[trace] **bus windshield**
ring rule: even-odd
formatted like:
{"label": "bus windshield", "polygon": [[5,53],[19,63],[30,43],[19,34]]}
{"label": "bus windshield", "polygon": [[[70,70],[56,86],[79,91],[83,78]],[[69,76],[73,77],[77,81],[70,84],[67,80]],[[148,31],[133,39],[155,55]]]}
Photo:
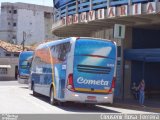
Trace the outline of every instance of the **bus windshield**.
{"label": "bus windshield", "polygon": [[22,51],[19,57],[19,66],[18,67],[19,71],[19,75],[22,76],[24,73],[25,75],[28,74],[29,76],[29,70],[31,66],[31,63],[33,55],[33,51],[24,51],[23,53]]}
{"label": "bus windshield", "polygon": [[20,66],[22,70],[23,69],[27,69],[28,63],[28,62],[29,61],[25,60],[23,61],[22,61]]}
{"label": "bus windshield", "polygon": [[86,56],[98,57],[105,58],[115,59],[116,55],[112,53],[115,53],[115,49],[113,49],[114,45],[112,42],[107,42],[98,40],[84,39],[79,39],[81,40],[77,40],[75,48],[76,48],[75,51],[75,55]]}

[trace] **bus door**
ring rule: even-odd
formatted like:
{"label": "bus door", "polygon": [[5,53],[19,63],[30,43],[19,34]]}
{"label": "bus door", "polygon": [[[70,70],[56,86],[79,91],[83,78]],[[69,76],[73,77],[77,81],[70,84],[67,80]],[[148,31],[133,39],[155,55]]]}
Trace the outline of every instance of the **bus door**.
{"label": "bus door", "polygon": [[60,64],[62,63],[58,64],[55,64],[54,69],[55,73],[55,77],[56,89],[57,96],[55,96],[59,99],[63,99],[64,97],[65,82],[66,72],[66,64]]}
{"label": "bus door", "polygon": [[70,51],[71,46],[70,42],[67,42],[63,43],[56,45],[52,47],[51,48],[52,55],[53,59],[54,75],[55,83],[56,87],[56,91],[57,95],[56,97],[59,99],[63,99],[64,97],[65,82],[66,76],[66,72],[67,58],[68,54]]}

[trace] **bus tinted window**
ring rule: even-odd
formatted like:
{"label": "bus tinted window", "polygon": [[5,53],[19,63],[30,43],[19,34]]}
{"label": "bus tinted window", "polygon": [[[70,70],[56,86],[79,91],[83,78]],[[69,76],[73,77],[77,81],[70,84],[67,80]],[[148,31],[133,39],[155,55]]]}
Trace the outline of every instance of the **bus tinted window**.
{"label": "bus tinted window", "polygon": [[44,49],[43,52],[39,50],[36,52],[36,55],[34,59],[34,64],[32,66],[32,70],[33,72],[44,73],[51,73],[52,72],[51,65],[51,61],[49,51],[48,49]]}
{"label": "bus tinted window", "polygon": [[[34,59],[34,64],[32,66],[32,71],[36,72],[40,72],[41,65],[40,58],[36,56]],[[41,72],[42,72],[42,71],[41,70]]]}
{"label": "bus tinted window", "polygon": [[116,57],[115,54],[111,54],[114,53],[115,53],[115,45],[111,42],[107,42],[99,40],[95,40],[91,39],[93,40],[85,39],[81,39],[76,41],[75,50],[75,55],[92,55],[104,57],[109,58],[114,58]]}
{"label": "bus tinted window", "polygon": [[27,65],[27,60],[23,61],[22,61],[21,65]]}
{"label": "bus tinted window", "polygon": [[21,69],[27,69],[27,65],[21,65],[21,67],[20,65]]}
{"label": "bus tinted window", "polygon": [[71,45],[70,42],[66,42],[66,43],[56,45],[51,47],[52,56],[60,61],[65,61],[68,53],[69,53],[70,49],[71,49]]}

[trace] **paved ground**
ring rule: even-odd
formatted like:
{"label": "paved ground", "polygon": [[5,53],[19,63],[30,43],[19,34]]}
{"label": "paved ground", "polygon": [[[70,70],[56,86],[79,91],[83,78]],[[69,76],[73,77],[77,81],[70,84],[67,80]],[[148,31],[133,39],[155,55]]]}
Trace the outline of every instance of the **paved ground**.
{"label": "paved ground", "polygon": [[148,112],[144,112],[142,111],[125,109],[109,106],[99,105],[92,107],[88,107],[84,105],[80,104],[67,103],[66,105],[62,107],[58,106],[53,106],[48,103],[48,98],[47,98],[43,96],[34,97],[32,94],[32,91],[29,90],[27,85],[22,84],[18,84],[17,81],[13,81],[1,82],[0,80],[0,113],[10,113],[14,114],[18,113],[19,114],[23,113],[28,114],[34,114],[38,113],[43,114],[49,113],[50,114],[65,113],[63,114],[80,113],[131,113],[150,113]]}
{"label": "paved ground", "polygon": [[23,84],[19,84],[17,81],[13,80],[11,81],[0,81],[0,87],[5,86],[26,86],[27,88],[27,85]]}
{"label": "paved ground", "polygon": [[151,99],[145,99],[144,106],[143,108],[141,105],[140,106],[138,100],[132,99],[119,100],[115,100],[114,103],[114,105],[113,106],[121,108],[132,108],[134,110],[138,110],[152,112],[160,113],[160,102],[159,98],[157,99],[149,98]]}

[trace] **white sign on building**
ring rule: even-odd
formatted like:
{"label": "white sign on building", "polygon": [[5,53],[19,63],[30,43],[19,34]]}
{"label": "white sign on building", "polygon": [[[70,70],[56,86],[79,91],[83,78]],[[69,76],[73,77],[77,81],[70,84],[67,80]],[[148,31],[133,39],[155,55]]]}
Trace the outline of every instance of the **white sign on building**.
{"label": "white sign on building", "polygon": [[123,39],[125,38],[125,25],[117,24],[115,24],[114,29],[114,38]]}
{"label": "white sign on building", "polygon": [[66,16],[59,20],[63,21],[61,25],[61,26],[75,24],[82,23],[86,23],[92,21],[107,19],[107,18],[122,17],[130,15],[134,16],[135,15],[140,15],[145,13],[146,14],[151,14],[156,13],[156,3],[154,2],[149,2],[144,4],[140,3],[138,3],[131,5],[133,6],[124,5],[116,7],[110,7],[106,9],[102,9],[94,10],[88,12],[84,12],[80,14],[76,14],[72,16]]}

